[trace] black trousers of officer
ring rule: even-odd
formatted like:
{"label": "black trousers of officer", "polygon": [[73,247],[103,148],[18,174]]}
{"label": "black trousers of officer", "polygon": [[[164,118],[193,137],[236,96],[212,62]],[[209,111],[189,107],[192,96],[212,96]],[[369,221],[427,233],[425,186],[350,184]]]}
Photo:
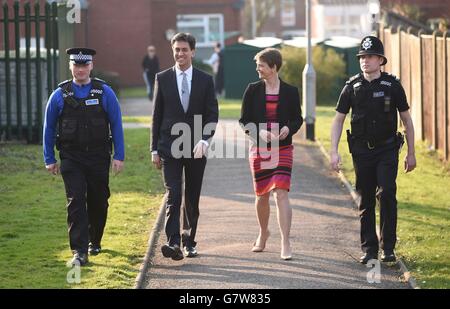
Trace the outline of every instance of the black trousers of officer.
{"label": "black trousers of officer", "polygon": [[61,152],[61,174],[64,181],[67,199],[67,218],[70,246],[73,252],[87,253],[89,241],[95,246],[100,246],[107,217],[108,203],[108,199],[110,195],[109,184],[109,174],[110,160],[109,155],[92,155],[86,156],[69,154]]}
{"label": "black trousers of officer", "polygon": [[[186,158],[175,159],[173,158],[162,158],[162,171],[166,192],[165,201],[166,209],[165,232],[169,246],[180,245],[181,241],[183,246],[196,247],[195,239],[199,214],[199,202],[204,172],[207,159],[204,157],[200,159]],[[182,179],[184,169],[184,186],[183,225],[183,231],[180,237],[180,213],[183,193],[182,190]]]}
{"label": "black trousers of officer", "polygon": [[[361,151],[363,152],[352,151],[353,161],[356,177],[356,190],[360,194],[361,198],[359,206],[359,212],[361,228],[361,247],[363,252],[377,254],[380,246],[382,250],[393,250],[395,246],[396,242],[397,208],[396,191],[396,180],[398,168],[398,146],[395,144],[383,146],[377,149]],[[380,241],[378,241],[376,230],[376,216],[375,212],[376,198],[379,202],[380,208]]]}

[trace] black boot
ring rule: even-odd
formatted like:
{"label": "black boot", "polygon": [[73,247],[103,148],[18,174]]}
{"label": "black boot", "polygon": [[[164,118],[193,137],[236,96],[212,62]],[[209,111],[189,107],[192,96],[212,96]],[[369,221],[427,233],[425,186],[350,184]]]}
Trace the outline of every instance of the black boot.
{"label": "black boot", "polygon": [[88,254],[86,253],[75,252],[72,259],[70,260],[68,264],[78,266],[83,266],[87,264],[88,262]]}

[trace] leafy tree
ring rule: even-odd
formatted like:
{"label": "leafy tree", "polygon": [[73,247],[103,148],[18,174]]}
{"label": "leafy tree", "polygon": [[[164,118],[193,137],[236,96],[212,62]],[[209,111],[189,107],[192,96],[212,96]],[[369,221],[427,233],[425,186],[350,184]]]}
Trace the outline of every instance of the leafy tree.
{"label": "leafy tree", "polygon": [[[325,104],[331,102],[336,102],[343,84],[345,76],[345,62],[341,56],[333,49],[316,46],[313,49],[312,59],[314,68],[316,72],[316,82],[317,104]],[[306,61],[306,49],[285,46],[281,51],[283,58],[283,64],[280,71],[281,78],[287,82],[298,87],[302,92],[302,74]]]}

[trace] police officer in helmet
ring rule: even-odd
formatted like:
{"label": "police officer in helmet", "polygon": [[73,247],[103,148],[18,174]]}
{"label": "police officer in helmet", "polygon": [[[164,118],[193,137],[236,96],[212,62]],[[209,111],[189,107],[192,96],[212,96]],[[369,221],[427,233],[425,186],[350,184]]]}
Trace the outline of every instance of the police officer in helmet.
{"label": "police officer in helmet", "polygon": [[[97,51],[87,48],[72,48],[65,50],[69,56],[69,67],[72,73],[73,79],[62,82],[49,98],[46,109],[43,133],[43,146],[45,166],[50,173],[57,175],[60,171],[64,182],[67,200],[67,218],[70,246],[74,256],[69,263],[82,266],[88,262],[88,254],[95,255],[101,252],[101,241],[107,217],[108,199],[110,195],[109,186],[109,172],[111,161],[112,144],[114,148],[114,154],[112,164],[113,171],[117,174],[123,169],[124,153],[124,141],[120,107],[117,98],[112,90],[104,81],[95,78],[91,79],[90,74],[93,68],[93,57]],[[55,158],[54,146],[59,150],[60,168]]]}
{"label": "police officer in helmet", "polygon": [[[402,134],[397,132],[397,110],[405,129],[408,150],[404,162],[404,172],[411,172],[416,166],[414,139],[414,129],[405,92],[398,79],[394,76],[381,71],[381,67],[387,63],[382,42],[377,37],[368,36],[362,39],[358,55],[361,72],[348,80],[340,95],[336,109],[336,114],[332,124],[331,137],[330,163],[332,169],[339,172],[341,160],[338,150],[338,146],[341,135],[346,114],[351,110],[351,131],[347,130],[347,139],[352,156],[356,179],[356,189],[360,196],[359,209],[361,228],[361,247],[364,254],[361,258],[361,263],[365,264],[372,259],[378,259],[378,250],[382,248],[381,261],[386,262],[393,262],[397,260],[395,254],[397,215],[396,184],[399,151],[404,139]],[[380,239],[377,238],[375,208],[377,198],[380,205]]]}

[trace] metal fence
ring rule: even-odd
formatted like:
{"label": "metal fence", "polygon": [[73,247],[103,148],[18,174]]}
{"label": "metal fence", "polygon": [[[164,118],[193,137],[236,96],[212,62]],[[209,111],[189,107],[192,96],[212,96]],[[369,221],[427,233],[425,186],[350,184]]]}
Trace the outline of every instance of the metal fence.
{"label": "metal fence", "polygon": [[5,140],[17,139],[29,142],[41,142],[42,136],[43,110],[46,99],[57,86],[58,65],[58,15],[56,3],[41,5],[38,1],[32,5],[28,2],[21,4],[18,0],[11,5],[5,2],[2,6],[2,15],[0,21],[0,37],[4,37],[0,45],[0,139]]}
{"label": "metal fence", "polygon": [[447,32],[443,33],[435,32],[431,35],[422,33],[413,34],[411,30],[406,31],[400,27],[396,29],[389,28],[380,30],[380,39],[383,41],[388,62],[385,68],[387,72],[393,73],[400,78],[409,101],[417,139],[426,141],[430,147],[437,150],[447,162],[450,158],[450,115],[449,96],[450,81],[448,77],[450,54],[450,39]]}

